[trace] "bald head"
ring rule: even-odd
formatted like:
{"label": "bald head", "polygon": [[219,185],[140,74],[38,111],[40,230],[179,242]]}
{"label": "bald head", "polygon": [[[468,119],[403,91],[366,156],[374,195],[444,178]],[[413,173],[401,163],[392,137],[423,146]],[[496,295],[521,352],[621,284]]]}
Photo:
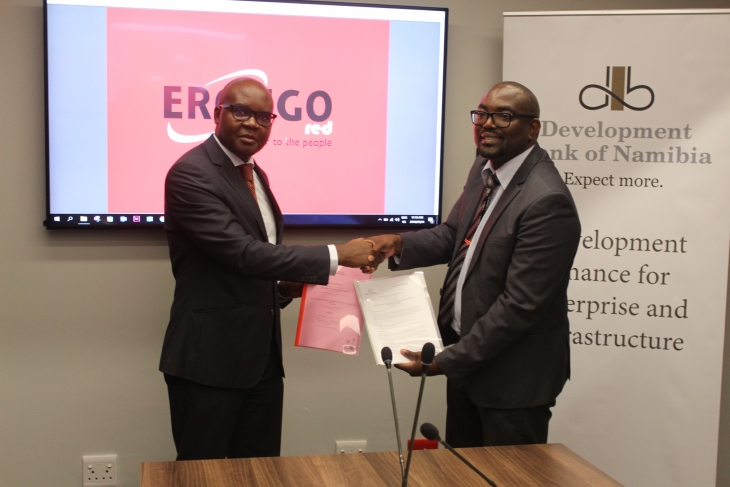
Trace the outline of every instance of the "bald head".
{"label": "bald head", "polygon": [[498,87],[507,91],[514,100],[515,107],[520,113],[532,115],[536,118],[540,118],[540,109],[538,101],[536,97],[532,91],[523,85],[519,83],[511,81],[505,81],[495,85],[489,90],[491,91]]}
{"label": "bald head", "polygon": [[247,90],[257,91],[263,94],[272,100],[272,107],[273,105],[273,100],[266,86],[256,79],[248,77],[243,77],[234,79],[227,83],[221,91],[219,97],[219,104],[234,103],[231,99],[235,98],[237,90]]}

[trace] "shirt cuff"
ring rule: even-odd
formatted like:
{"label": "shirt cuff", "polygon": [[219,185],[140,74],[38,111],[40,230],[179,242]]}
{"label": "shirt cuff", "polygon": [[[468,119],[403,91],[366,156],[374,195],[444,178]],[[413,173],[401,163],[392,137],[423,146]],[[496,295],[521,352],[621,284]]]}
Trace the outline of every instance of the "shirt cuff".
{"label": "shirt cuff", "polygon": [[330,259],[330,264],[329,275],[332,276],[336,275],[338,267],[338,256],[337,251],[335,245],[327,245],[329,251]]}

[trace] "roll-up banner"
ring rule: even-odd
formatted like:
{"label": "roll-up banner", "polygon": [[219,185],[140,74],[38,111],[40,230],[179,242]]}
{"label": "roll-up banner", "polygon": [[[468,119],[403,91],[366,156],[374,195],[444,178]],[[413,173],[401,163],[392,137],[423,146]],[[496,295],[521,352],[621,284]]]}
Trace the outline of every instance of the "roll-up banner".
{"label": "roll-up banner", "polygon": [[549,441],[562,442],[624,484],[631,486],[715,486],[728,269],[730,192],[730,10],[504,13],[504,79],[520,82],[532,90],[540,101],[542,126],[538,143],[549,152],[575,199],[583,226],[580,244],[571,274],[569,305],[572,376],[555,407]]}

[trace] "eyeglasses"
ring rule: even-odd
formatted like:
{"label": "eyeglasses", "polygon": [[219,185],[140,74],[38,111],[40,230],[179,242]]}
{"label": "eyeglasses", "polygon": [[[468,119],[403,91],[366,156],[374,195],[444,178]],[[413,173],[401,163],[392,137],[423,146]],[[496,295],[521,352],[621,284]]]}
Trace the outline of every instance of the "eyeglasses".
{"label": "eyeglasses", "polygon": [[471,113],[471,120],[474,125],[484,125],[488,120],[491,117],[494,124],[497,128],[505,128],[509,126],[514,117],[537,118],[533,115],[519,114],[515,114],[507,112],[496,112],[492,113],[478,110],[473,110]]}
{"label": "eyeglasses", "polygon": [[229,109],[236,120],[244,122],[248,120],[253,116],[254,116],[258,124],[264,127],[271,126],[277,115],[264,111],[256,111],[244,105],[238,104],[221,104],[220,107],[225,109]]}

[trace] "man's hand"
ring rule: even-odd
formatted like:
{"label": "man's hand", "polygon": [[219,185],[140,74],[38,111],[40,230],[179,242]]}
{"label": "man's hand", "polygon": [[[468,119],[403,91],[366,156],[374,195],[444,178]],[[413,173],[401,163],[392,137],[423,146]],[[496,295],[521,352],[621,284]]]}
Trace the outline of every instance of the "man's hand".
{"label": "man's hand", "polygon": [[382,259],[380,259],[379,252],[375,249],[371,241],[360,238],[349,241],[345,244],[335,245],[338,256],[338,263],[343,266],[355,268],[361,268],[373,265],[377,268]]}
{"label": "man's hand", "polygon": [[378,256],[375,263],[362,267],[361,270],[365,273],[373,273],[378,267],[379,263],[394,255],[400,255],[402,251],[402,239],[400,235],[394,234],[387,234],[383,235],[370,237],[365,240],[372,242],[374,252],[376,252]]}
{"label": "man's hand", "polygon": [[[423,365],[421,361],[421,352],[413,352],[405,349],[401,349],[401,354],[412,362],[405,364],[394,364],[395,367],[408,373],[413,377],[421,377],[423,370]],[[426,372],[426,376],[441,375],[442,373],[437,364],[435,358]]]}
{"label": "man's hand", "polygon": [[302,296],[303,288],[303,284],[298,282],[280,281],[278,284],[278,290],[279,294],[283,297],[292,298],[299,298]]}

